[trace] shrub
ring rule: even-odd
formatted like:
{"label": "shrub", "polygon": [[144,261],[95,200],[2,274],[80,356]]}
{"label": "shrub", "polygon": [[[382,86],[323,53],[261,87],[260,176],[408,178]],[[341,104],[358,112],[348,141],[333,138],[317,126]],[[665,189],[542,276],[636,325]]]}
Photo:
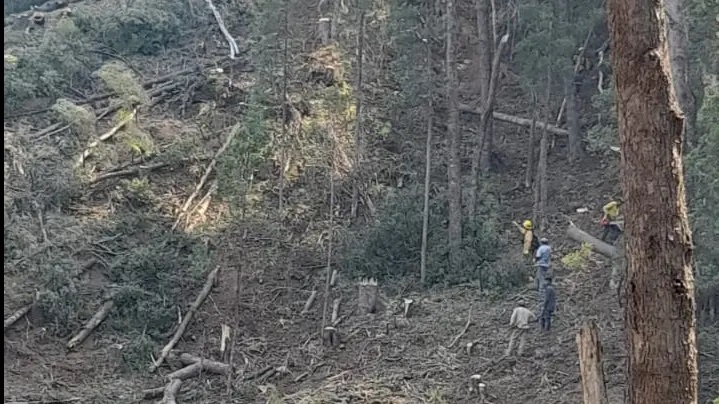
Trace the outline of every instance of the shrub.
{"label": "shrub", "polygon": [[71,129],[84,138],[88,138],[95,134],[95,130],[96,118],[94,112],[88,108],[76,105],[70,101],[63,98],[57,100],[51,109],[59,116],[61,120],[70,125]]}
{"label": "shrub", "polygon": [[[393,190],[380,214],[375,225],[359,237],[353,237],[344,248],[343,255],[344,264],[357,276],[372,277],[382,280],[403,277],[419,277],[422,218],[422,189],[418,185],[404,190]],[[482,201],[480,216],[482,220],[472,219],[464,222],[465,238],[463,249],[464,269],[458,273],[449,271],[447,233],[445,225],[447,214],[447,205],[444,194],[433,198],[431,202],[428,235],[427,268],[427,283],[432,284],[454,284],[474,280],[481,276],[488,278],[490,265],[494,260],[497,252],[496,217],[491,208],[493,203],[487,200]]]}
{"label": "shrub", "polygon": [[131,7],[109,7],[98,8],[94,14],[80,14],[76,17],[80,28],[94,40],[103,44],[122,54],[134,54],[153,55],[158,53],[176,41],[180,34],[181,22],[173,10],[184,9],[184,7],[172,1],[134,1]]}
{"label": "shrub", "polygon": [[561,259],[562,264],[569,269],[574,270],[580,270],[585,268],[591,255],[591,246],[587,243],[582,243],[581,247],[577,250],[567,254]]}
{"label": "shrub", "polygon": [[139,103],[145,103],[149,101],[149,97],[132,71],[120,63],[115,62],[111,62],[103,65],[96,73],[110,91],[118,95],[122,100],[126,107]]}

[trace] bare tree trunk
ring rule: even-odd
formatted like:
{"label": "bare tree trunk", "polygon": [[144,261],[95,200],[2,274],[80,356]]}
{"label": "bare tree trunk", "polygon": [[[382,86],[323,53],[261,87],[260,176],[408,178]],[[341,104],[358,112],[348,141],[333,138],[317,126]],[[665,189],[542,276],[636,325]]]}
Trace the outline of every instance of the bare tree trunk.
{"label": "bare tree trunk", "polygon": [[532,123],[530,129],[529,140],[527,144],[527,164],[525,176],[525,188],[531,188],[533,183],[534,168],[535,164],[536,146],[537,99],[536,92],[532,91],[533,108],[532,109]]}
{"label": "bare tree trunk", "polygon": [[448,230],[449,256],[450,268],[454,271],[460,271],[462,264],[461,252],[462,246],[462,225],[461,178],[459,149],[461,140],[459,129],[458,87],[454,46],[455,24],[455,7],[454,0],[446,0],[446,39],[446,87],[448,107],[448,134],[449,138],[448,171],[449,226]]}
{"label": "bare tree trunk", "polygon": [[288,11],[286,8],[284,14],[284,34],[283,55],[283,73],[282,96],[281,104],[282,106],[282,124],[281,139],[279,143],[280,151],[280,169],[279,178],[278,203],[279,217],[283,218],[283,205],[285,182],[285,168],[286,166],[285,145],[288,129],[288,122],[290,109],[289,101],[287,97],[288,75],[288,38],[289,34],[288,25]]}
{"label": "bare tree trunk", "polygon": [[583,326],[577,334],[576,339],[579,356],[580,372],[581,376],[584,404],[608,404],[602,361],[602,347],[599,337],[598,327],[592,322]]}
{"label": "bare tree trunk", "polygon": [[628,348],[628,402],[633,404],[656,403],[696,404],[698,399],[698,381],[694,284],[691,263],[692,259],[691,234],[688,222],[683,177],[683,119],[676,107],[671,74],[663,3],[651,0],[609,0],[607,4],[615,83],[621,153],[622,182],[625,204],[628,272],[625,326]]}
{"label": "bare tree trunk", "polygon": [[[491,20],[491,0],[475,0],[477,32],[478,38],[478,67],[479,71],[478,76],[480,91],[480,104],[483,112],[482,117],[489,106],[488,103],[491,96],[490,91],[490,84],[493,74],[492,67],[495,42],[494,41]],[[476,161],[472,160],[472,169],[485,172],[483,156],[484,151],[487,147],[486,144],[491,141],[492,131],[491,133],[492,125],[481,122],[477,140],[475,145]],[[474,181],[477,174],[472,173]],[[474,215],[474,210],[469,212]],[[476,188],[472,193],[476,194]],[[473,195],[469,198],[477,198]]]}
{"label": "bare tree trunk", "polygon": [[577,91],[575,83],[576,72],[572,71],[567,78],[565,85],[567,124],[569,130],[568,143],[568,155],[569,161],[576,161],[581,159],[583,151],[581,141],[579,114],[577,109],[576,96],[576,91]]}
{"label": "bare tree trunk", "polygon": [[355,134],[354,138],[355,144],[355,149],[354,178],[352,191],[351,212],[351,217],[355,218],[357,215],[360,182],[362,181],[361,168],[362,153],[363,153],[362,147],[361,128],[363,107],[362,102],[363,92],[362,87],[363,81],[362,81],[364,33],[365,25],[365,14],[363,11],[360,16],[357,44],[357,77],[356,100],[356,115]]}
{"label": "bare tree trunk", "polygon": [[320,332],[323,338],[327,321],[327,314],[330,297],[330,292],[332,273],[331,265],[332,261],[333,229],[335,197],[335,184],[334,180],[335,168],[335,140],[332,125],[330,122],[328,133],[331,142],[330,151],[330,163],[328,168],[329,174],[330,195],[329,218],[328,241],[325,288],[324,293],[324,301],[321,327]]}
{"label": "bare tree trunk", "polygon": [[696,145],[698,141],[696,129],[696,103],[691,88],[689,69],[688,44],[688,32],[686,16],[686,2],[681,0],[664,0],[667,19],[669,52],[671,64],[673,84],[677,100],[684,114],[684,121],[685,141],[687,146],[692,147]]}
{"label": "bare tree trunk", "polygon": [[[548,135],[547,124],[545,123],[542,132],[539,149],[539,156],[537,168],[534,192],[534,207],[533,220],[538,229],[543,229],[545,224],[548,192],[547,191],[547,171]],[[550,106],[551,96],[551,70],[548,68],[547,81],[547,86],[545,102],[545,107],[546,123],[551,119],[551,110]]]}
{"label": "bare tree trunk", "polygon": [[[428,239],[429,213],[429,197],[431,174],[431,155],[433,128],[433,104],[432,100],[433,96],[432,75],[432,56],[431,47],[428,40],[425,45],[426,49],[426,78],[429,88],[427,106],[427,129],[425,159],[425,172],[423,202],[422,229],[421,240],[421,252],[420,273],[422,285],[426,285],[427,237]],[[429,38],[429,16],[425,16],[425,38]]]}

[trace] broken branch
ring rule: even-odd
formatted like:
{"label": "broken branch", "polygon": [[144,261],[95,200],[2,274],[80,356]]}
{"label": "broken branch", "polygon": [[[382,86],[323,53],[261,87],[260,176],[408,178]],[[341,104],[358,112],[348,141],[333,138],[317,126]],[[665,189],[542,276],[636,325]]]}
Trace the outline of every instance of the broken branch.
{"label": "broken branch", "polygon": [[163,349],[159,357],[151,366],[149,370],[153,372],[159,367],[180,339],[192,319],[194,314],[200,307],[211,291],[220,268],[219,265],[210,273],[203,288],[190,308],[182,322],[179,326],[173,337],[167,345]]}
{"label": "broken branch", "polygon": [[216,20],[223,35],[227,41],[229,45],[230,49],[230,59],[234,60],[236,55],[239,53],[239,49],[237,43],[227,29],[221,16],[219,12],[214,5],[211,0],[206,0],[206,1]]}
{"label": "broken branch", "polygon": [[99,326],[109,314],[111,310],[114,306],[114,302],[110,296],[109,300],[105,301],[101,307],[91,319],[85,324],[80,332],[68,342],[67,347],[69,349],[73,349],[83,342],[97,326]]}
{"label": "broken branch", "polygon": [[[521,126],[528,127],[528,128],[532,126],[532,120],[498,112],[493,112],[492,115],[494,120],[510,123]],[[559,127],[542,122],[536,121],[536,126],[544,128],[546,126],[548,132],[560,135],[569,135],[568,131]],[[474,108],[466,104],[460,104],[459,108],[462,112],[481,115],[482,113],[481,108]]]}
{"label": "broken branch", "polygon": [[207,167],[203,175],[192,194],[190,195],[181,208],[177,218],[172,227],[173,232],[176,229],[182,218],[187,212],[188,209],[203,187],[216,164],[219,157],[229,146],[231,142],[239,130],[239,125],[235,125],[231,130],[224,144],[220,147]]}
{"label": "broken branch", "polygon": [[84,164],[85,160],[91,155],[93,149],[99,145],[102,142],[108,139],[113,136],[136,116],[137,108],[135,108],[131,113],[120,122],[112,128],[107,132],[94,141],[89,144],[78,159],[75,166],[78,167]]}
{"label": "broken branch", "polygon": [[301,313],[301,315],[304,315],[308,313],[315,300],[317,295],[317,291],[313,290],[310,296],[307,300]]}
{"label": "broken branch", "polygon": [[472,312],[470,308],[468,315],[467,321],[463,329],[452,341],[449,345],[448,348],[450,348],[454,346],[459,340],[467,331],[471,324],[471,316]]}

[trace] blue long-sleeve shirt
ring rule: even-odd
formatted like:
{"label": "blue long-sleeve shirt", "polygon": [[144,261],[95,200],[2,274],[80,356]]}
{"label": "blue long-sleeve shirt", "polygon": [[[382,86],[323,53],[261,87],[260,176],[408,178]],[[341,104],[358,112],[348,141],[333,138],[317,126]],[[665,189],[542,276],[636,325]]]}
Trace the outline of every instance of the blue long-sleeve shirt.
{"label": "blue long-sleeve shirt", "polygon": [[549,267],[551,251],[551,246],[544,244],[539,247],[536,252],[535,257],[538,265],[540,266]]}

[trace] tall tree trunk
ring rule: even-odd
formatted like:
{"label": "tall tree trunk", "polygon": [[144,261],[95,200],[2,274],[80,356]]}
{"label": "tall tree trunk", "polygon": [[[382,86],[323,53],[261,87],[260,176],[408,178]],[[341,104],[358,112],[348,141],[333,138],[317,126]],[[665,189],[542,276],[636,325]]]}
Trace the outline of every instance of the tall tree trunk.
{"label": "tall tree trunk", "polygon": [[532,121],[530,129],[529,140],[527,143],[527,165],[525,175],[525,188],[532,188],[535,164],[536,148],[536,134],[537,112],[537,97],[534,91],[532,93],[533,104],[532,113]]}
{"label": "tall tree trunk", "polygon": [[478,145],[480,156],[479,166],[482,173],[487,173],[489,170],[489,158],[493,141],[493,126],[491,120],[491,111],[492,107],[489,98],[493,97],[490,86],[494,72],[493,71],[494,50],[495,42],[492,21],[492,0],[475,0],[477,12],[477,30],[479,42],[478,54],[480,59],[479,70],[480,90],[481,103],[483,111],[489,110],[489,114],[490,118],[489,122],[482,122],[479,137],[480,140]]}
{"label": "tall tree trunk", "polygon": [[448,229],[449,257],[450,266],[453,271],[460,271],[462,263],[461,253],[462,245],[462,230],[461,177],[459,151],[460,145],[458,97],[457,92],[458,88],[455,56],[454,49],[455,21],[455,9],[454,0],[446,0],[446,7],[446,87],[448,107],[448,134],[449,138],[448,173],[449,223]]}
{"label": "tall tree trunk", "polygon": [[577,89],[575,83],[576,71],[572,70],[568,75],[565,84],[566,110],[567,116],[567,123],[569,131],[568,142],[568,155],[569,161],[575,161],[581,159],[583,150],[582,148],[580,131],[579,114],[577,109],[576,94]]}
{"label": "tall tree trunk", "polygon": [[673,84],[677,100],[684,114],[685,143],[690,147],[696,146],[698,140],[696,129],[696,103],[691,88],[689,69],[688,44],[688,31],[686,15],[686,1],[680,0],[665,0],[665,8],[667,17],[669,54],[671,63]]}
{"label": "tall tree trunk", "polygon": [[429,14],[425,18],[425,30],[424,38],[428,40],[425,42],[426,52],[426,77],[428,88],[427,112],[426,110],[427,120],[426,149],[425,154],[425,169],[422,222],[420,275],[422,285],[426,285],[427,237],[428,239],[429,213],[429,195],[431,182],[431,155],[433,128],[433,116],[434,112],[433,107],[433,100],[434,88],[432,82],[433,77],[432,70],[432,50],[428,39],[430,34],[429,29]]}
{"label": "tall tree trunk", "polygon": [[697,362],[694,284],[691,266],[692,253],[683,179],[683,119],[676,106],[672,83],[663,2],[651,0],[608,0],[608,11],[620,138],[622,181],[625,202],[628,271],[625,325],[628,348],[628,402],[634,404],[674,403],[679,404],[697,404]]}
{"label": "tall tree trunk", "polygon": [[[549,141],[548,136],[547,124],[545,122],[542,132],[539,149],[539,153],[534,192],[534,203],[533,220],[537,228],[544,229],[546,215],[548,194],[547,189],[547,166]],[[547,85],[545,103],[545,108],[546,122],[551,119],[551,110],[550,106],[551,96],[551,70],[548,68],[547,79]]]}
{"label": "tall tree trunk", "polygon": [[356,118],[354,139],[355,143],[354,182],[353,180],[351,208],[351,217],[355,218],[357,214],[357,210],[359,197],[359,188],[362,181],[361,163],[363,151],[362,147],[361,128],[363,103],[362,105],[363,92],[362,88],[363,82],[363,55],[365,15],[363,11],[360,16],[357,44],[357,77],[356,100]]}
{"label": "tall tree trunk", "polygon": [[278,206],[279,218],[283,217],[284,206],[283,206],[285,182],[286,156],[286,149],[285,145],[287,137],[289,119],[291,105],[290,107],[287,95],[288,81],[288,39],[289,35],[288,26],[288,10],[285,8],[284,17],[284,21],[283,34],[284,38],[283,51],[283,69],[282,98],[281,102],[282,108],[282,125],[281,138],[279,143],[280,151],[280,165],[278,199],[279,199]]}
{"label": "tall tree trunk", "polygon": [[479,83],[479,88],[480,128],[473,140],[470,175],[470,188],[468,196],[467,209],[470,218],[476,213],[479,183],[481,160],[483,145],[492,126],[485,130],[485,123],[480,121],[487,107],[487,102],[490,96],[490,85],[492,73],[493,42],[490,21],[490,0],[475,0],[476,21],[478,40],[477,56],[478,72],[477,79]]}

